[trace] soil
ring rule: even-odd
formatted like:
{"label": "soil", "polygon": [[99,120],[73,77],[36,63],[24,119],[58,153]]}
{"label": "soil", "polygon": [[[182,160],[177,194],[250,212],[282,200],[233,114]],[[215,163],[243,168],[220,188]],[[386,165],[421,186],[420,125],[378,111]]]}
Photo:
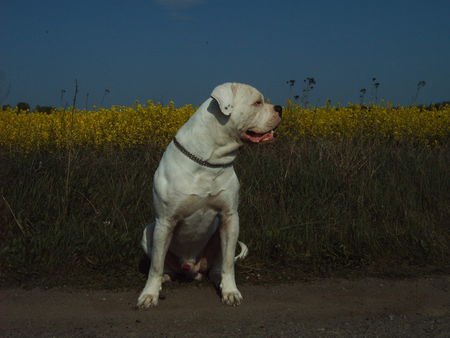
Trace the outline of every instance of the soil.
{"label": "soil", "polygon": [[33,336],[48,337],[157,337],[161,336],[180,337],[228,337],[232,336],[261,337],[267,336],[276,337],[339,337],[343,336],[450,337],[450,276],[435,276],[416,279],[398,280],[367,278],[358,280],[330,279],[284,284],[253,285],[245,284],[239,286],[245,300],[238,308],[222,305],[214,288],[209,283],[173,283],[164,289],[164,296],[158,307],[144,311],[134,309],[139,290],[126,291],[88,290],[69,288],[55,288],[46,290],[41,288],[26,289],[12,288],[0,289],[0,337],[29,337]]}

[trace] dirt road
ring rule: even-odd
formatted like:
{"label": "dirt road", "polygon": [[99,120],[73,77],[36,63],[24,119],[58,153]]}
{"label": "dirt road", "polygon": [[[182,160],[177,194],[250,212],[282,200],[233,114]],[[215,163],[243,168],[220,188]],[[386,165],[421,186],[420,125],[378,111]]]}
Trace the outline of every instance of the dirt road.
{"label": "dirt road", "polygon": [[272,337],[316,336],[330,337],[343,336],[450,337],[450,277],[439,276],[412,280],[365,279],[356,281],[329,279],[312,282],[273,285],[241,285],[244,302],[240,307],[234,308],[222,305],[214,289],[207,284],[193,285],[174,284],[165,290],[166,298],[160,301],[159,307],[145,311],[136,311],[134,307],[139,290],[121,292],[60,289],[42,290],[0,289],[0,337],[29,337],[33,336],[54,337],[127,337],[173,336],[180,337],[219,336]]}

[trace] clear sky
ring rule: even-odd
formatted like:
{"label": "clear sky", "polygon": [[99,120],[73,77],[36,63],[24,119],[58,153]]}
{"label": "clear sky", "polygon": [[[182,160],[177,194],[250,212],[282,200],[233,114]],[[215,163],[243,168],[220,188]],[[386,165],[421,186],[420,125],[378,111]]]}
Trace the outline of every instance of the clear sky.
{"label": "clear sky", "polygon": [[[83,109],[89,92],[88,105],[112,104],[131,105],[136,100],[144,101],[151,99],[165,103],[172,99],[178,106],[190,103],[197,105],[207,98],[214,86],[228,81],[248,83],[258,88],[274,103],[283,104],[289,96],[301,95],[305,77],[314,77],[317,83],[308,100],[313,104],[322,105],[328,98],[334,103],[359,102],[360,88],[367,88],[366,101],[373,98],[372,77],[379,82],[378,97],[394,103],[410,104],[420,80],[427,83],[420,91],[418,102],[427,103],[450,100],[450,1],[446,0],[308,1],[261,0],[257,1],[243,0],[76,0],[0,0],[0,104],[15,104],[22,100],[32,105],[61,106],[61,93],[64,88],[63,103],[73,101],[74,79],[78,80],[79,89],[77,105]],[[296,79],[296,85],[290,90],[286,80]]]}

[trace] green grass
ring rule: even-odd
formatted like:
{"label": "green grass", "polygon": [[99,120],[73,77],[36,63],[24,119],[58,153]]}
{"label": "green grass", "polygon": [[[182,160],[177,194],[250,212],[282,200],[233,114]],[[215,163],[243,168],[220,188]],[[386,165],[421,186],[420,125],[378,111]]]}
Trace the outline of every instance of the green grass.
{"label": "green grass", "polygon": [[270,145],[270,149],[259,148],[256,152],[246,151],[242,157],[248,158],[238,168],[243,183],[241,217],[243,221],[243,236],[260,257],[268,257],[280,264],[297,265],[299,269],[309,269],[314,272],[330,272],[345,268],[363,268],[374,267],[380,272],[393,273],[392,268],[402,265],[440,265],[450,261],[449,194],[448,156],[449,150],[447,146],[432,149],[412,144],[399,144],[374,140],[369,141],[349,140],[336,142],[330,141],[313,141]]}
{"label": "green grass", "polygon": [[[274,268],[289,275],[294,271],[311,276],[358,271],[400,275],[410,267],[426,268],[433,267],[434,271],[448,272],[450,259],[450,203],[449,144],[433,147],[412,143],[373,139],[321,140],[311,138],[296,142],[285,139],[266,145],[244,147],[235,166],[242,186],[240,206],[241,238],[250,248],[250,257],[242,263],[241,271],[265,273]],[[144,225],[153,219],[151,193],[152,177],[163,151],[149,146],[126,150],[112,149],[102,152],[83,150],[23,154],[2,152],[0,159],[0,280],[19,283],[29,280],[44,280],[49,283],[94,280],[96,275],[111,276],[120,281],[136,278],[137,262],[141,254],[139,243]]]}

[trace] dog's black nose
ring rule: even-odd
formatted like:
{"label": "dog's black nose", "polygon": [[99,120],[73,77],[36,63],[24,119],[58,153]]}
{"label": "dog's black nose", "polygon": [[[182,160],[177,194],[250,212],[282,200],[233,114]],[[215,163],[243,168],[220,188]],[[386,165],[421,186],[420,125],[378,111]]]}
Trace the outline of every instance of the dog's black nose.
{"label": "dog's black nose", "polygon": [[278,105],[276,105],[275,104],[274,109],[278,114],[281,119],[282,116],[282,107]]}

